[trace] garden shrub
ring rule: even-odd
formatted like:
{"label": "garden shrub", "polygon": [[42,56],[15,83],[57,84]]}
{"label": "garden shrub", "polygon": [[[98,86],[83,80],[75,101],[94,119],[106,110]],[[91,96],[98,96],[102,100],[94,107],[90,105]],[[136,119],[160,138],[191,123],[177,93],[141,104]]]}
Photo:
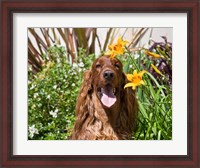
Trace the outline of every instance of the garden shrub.
{"label": "garden shrub", "polygon": [[34,75],[29,68],[28,99],[28,139],[51,140],[60,140],[69,138],[72,130],[75,118],[74,117],[74,112],[77,94],[78,94],[80,86],[82,79],[82,75],[85,70],[89,68],[90,65],[94,58],[94,55],[85,56],[85,52],[83,49],[79,49],[79,59],[77,59],[75,63],[71,65],[64,54],[67,53],[60,47],[54,46],[48,50],[46,57],[47,59],[49,55],[55,59],[47,60],[45,65],[42,71]]}

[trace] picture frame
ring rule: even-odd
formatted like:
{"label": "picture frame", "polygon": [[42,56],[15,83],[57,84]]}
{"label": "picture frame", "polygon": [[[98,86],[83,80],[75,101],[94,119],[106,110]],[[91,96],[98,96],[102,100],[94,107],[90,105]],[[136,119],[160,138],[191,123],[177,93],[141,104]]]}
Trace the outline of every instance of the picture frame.
{"label": "picture frame", "polygon": [[[172,0],[168,1],[162,0],[159,1],[155,0],[144,1],[146,0],[127,0],[123,1],[117,0],[97,1],[83,0],[85,1],[77,0],[56,1],[50,0],[32,0],[28,1],[22,0],[6,0],[1,2],[1,26],[1,70],[1,78],[0,76],[1,83],[0,87],[1,91],[0,112],[1,133],[0,131],[1,151],[1,167],[8,167],[34,166],[75,167],[142,167],[189,167],[196,168],[200,166],[199,157],[199,121],[199,68],[199,47],[199,0]],[[187,120],[188,124],[187,127],[188,131],[187,140],[187,155],[153,155],[155,156],[146,155],[76,155],[13,155],[13,145],[14,141],[13,136],[13,76],[13,13],[58,13],[60,12],[65,13],[148,13],[187,13],[188,19],[187,31],[188,41],[187,43],[188,49],[187,57],[188,61],[187,76],[188,74],[187,85],[187,92],[188,96],[187,101]]]}

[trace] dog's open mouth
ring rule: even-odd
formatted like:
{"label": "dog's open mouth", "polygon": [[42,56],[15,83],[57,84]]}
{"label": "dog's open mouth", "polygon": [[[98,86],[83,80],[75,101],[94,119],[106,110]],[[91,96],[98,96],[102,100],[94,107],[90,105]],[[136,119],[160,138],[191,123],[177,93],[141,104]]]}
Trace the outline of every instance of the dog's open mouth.
{"label": "dog's open mouth", "polygon": [[103,105],[107,107],[111,107],[115,103],[117,99],[116,98],[116,88],[114,88],[109,84],[105,85],[104,87],[98,88],[98,94]]}

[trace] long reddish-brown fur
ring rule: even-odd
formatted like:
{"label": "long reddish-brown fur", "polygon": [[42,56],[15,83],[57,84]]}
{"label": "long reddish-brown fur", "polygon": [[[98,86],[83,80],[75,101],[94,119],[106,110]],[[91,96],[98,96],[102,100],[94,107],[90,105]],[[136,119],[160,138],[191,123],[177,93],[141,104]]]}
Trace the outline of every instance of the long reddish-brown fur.
{"label": "long reddish-brown fur", "polygon": [[[122,64],[118,59],[107,56],[102,56],[95,60],[92,66],[91,70],[89,70],[84,73],[84,79],[77,99],[76,108],[76,120],[74,128],[71,139],[76,140],[122,140],[130,139],[134,130],[136,125],[137,109],[138,107],[134,91],[130,88],[124,89],[124,86],[127,82],[126,77],[122,70]],[[99,87],[106,87],[106,85],[111,85],[108,87],[116,88],[116,102],[110,107],[106,107],[101,101],[98,91]],[[112,74],[108,81],[107,77],[105,80],[105,72],[108,72]]]}

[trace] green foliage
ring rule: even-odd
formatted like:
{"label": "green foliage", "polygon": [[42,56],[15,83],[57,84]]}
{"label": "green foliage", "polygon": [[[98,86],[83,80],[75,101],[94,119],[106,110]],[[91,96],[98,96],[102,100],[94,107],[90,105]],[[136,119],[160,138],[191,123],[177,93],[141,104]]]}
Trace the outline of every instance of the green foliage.
{"label": "green foliage", "polygon": [[[139,71],[146,70],[146,72],[143,77],[145,85],[138,86],[136,90],[137,94],[137,98],[139,106],[137,129],[136,133],[133,135],[133,139],[140,140],[168,140],[172,139],[172,87],[171,72],[172,64],[171,66],[172,60],[172,45],[165,40],[165,43],[154,43],[148,50],[160,55],[162,58],[156,58],[148,56],[144,54],[146,49],[142,49],[133,53],[127,51],[124,56],[117,57],[123,62],[124,67],[124,71],[127,73],[132,74],[135,69],[139,72]],[[151,65],[152,63],[157,66],[159,71],[164,75],[162,76],[157,73],[152,69]],[[164,62],[164,66],[158,67]],[[160,48],[162,48],[162,53],[160,52]]]}
{"label": "green foliage", "polygon": [[67,57],[65,48],[63,46],[57,47],[59,46],[55,45],[47,49],[46,53],[42,55],[42,56],[45,61],[45,62],[52,61],[56,63],[65,63],[67,61]]}
{"label": "green foliage", "polygon": [[77,94],[78,94],[80,86],[82,79],[82,75],[85,70],[89,68],[89,66],[94,59],[94,55],[85,56],[85,50],[81,49],[79,51],[80,56],[76,63],[72,65],[68,62],[66,60],[63,56],[65,52],[62,47],[55,46],[49,49],[45,57],[47,59],[50,55],[53,59],[46,64],[42,71],[33,76],[30,70],[29,72],[28,97],[28,115],[29,135],[29,139],[52,140],[63,139],[67,139],[71,134],[74,122],[74,112]]}
{"label": "green foliage", "polygon": [[168,86],[160,85],[150,73],[146,73],[148,74],[144,77],[145,79],[146,85],[139,88],[138,89],[137,93],[139,106],[138,127],[137,131],[135,135],[135,139],[143,139],[156,140],[154,139],[160,140],[162,139],[167,140],[172,138],[172,94],[171,90]]}

